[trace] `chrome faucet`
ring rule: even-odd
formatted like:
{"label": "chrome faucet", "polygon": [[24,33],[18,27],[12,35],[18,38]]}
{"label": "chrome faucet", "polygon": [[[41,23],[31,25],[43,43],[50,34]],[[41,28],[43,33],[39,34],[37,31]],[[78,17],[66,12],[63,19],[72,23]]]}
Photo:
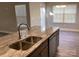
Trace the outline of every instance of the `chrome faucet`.
{"label": "chrome faucet", "polygon": [[20,31],[21,25],[26,25],[28,30],[30,30],[29,26],[27,24],[21,23],[18,27],[19,39],[21,39],[21,35]]}
{"label": "chrome faucet", "polygon": [[[21,39],[21,35],[20,31],[21,25],[26,25],[28,30],[30,30],[29,26],[27,24],[21,23],[18,27],[18,28],[19,40]],[[22,43],[23,42],[19,41],[20,46],[20,50],[22,50]]]}

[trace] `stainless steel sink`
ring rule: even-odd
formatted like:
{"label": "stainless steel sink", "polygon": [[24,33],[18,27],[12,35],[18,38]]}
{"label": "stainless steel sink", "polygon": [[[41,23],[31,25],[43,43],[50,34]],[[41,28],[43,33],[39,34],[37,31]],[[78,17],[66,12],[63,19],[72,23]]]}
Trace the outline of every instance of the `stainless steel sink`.
{"label": "stainless steel sink", "polygon": [[0,37],[2,37],[8,35],[9,33],[4,32],[0,32]]}
{"label": "stainless steel sink", "polygon": [[22,50],[26,50],[30,48],[31,47],[40,40],[43,39],[41,37],[31,36],[29,36],[29,37],[20,41],[14,43],[8,46],[11,48],[16,50],[20,50],[21,49],[20,42],[22,46]]}
{"label": "stainless steel sink", "polygon": [[23,42],[27,42],[33,44],[37,43],[38,41],[42,39],[41,37],[33,36],[29,36],[29,37],[23,40]]}
{"label": "stainless steel sink", "polygon": [[[10,45],[9,47],[16,50],[20,50],[20,41],[19,41],[17,42],[16,42]],[[32,45],[33,44],[29,44],[21,41],[22,46],[22,50],[25,50],[31,47]]]}

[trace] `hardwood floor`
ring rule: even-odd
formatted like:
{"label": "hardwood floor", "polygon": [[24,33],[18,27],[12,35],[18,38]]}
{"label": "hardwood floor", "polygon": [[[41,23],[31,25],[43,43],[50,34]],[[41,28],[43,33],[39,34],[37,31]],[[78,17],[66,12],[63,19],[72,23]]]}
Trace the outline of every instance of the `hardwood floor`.
{"label": "hardwood floor", "polygon": [[79,57],[79,32],[70,32],[64,31],[60,31],[59,45],[58,50],[57,57]]}

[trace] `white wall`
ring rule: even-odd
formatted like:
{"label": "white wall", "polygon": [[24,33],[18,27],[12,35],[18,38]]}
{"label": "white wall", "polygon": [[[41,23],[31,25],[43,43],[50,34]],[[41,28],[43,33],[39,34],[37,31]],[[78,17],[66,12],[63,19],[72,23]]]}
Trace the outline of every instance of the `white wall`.
{"label": "white wall", "polygon": [[[46,9],[45,3],[41,2],[38,3],[38,2],[32,2],[32,3],[30,3],[30,19],[31,19],[31,26],[35,26],[36,24],[37,26],[51,27],[52,25],[51,25],[51,20],[50,19],[48,19],[48,17],[46,17],[47,16],[47,12],[46,12],[47,10]],[[45,11],[45,14],[44,11]],[[44,10],[45,9],[45,10]]]}
{"label": "white wall", "polygon": [[35,2],[31,2],[30,4],[29,2],[30,8],[30,16],[31,22],[31,26],[36,26],[34,25],[40,26],[40,2],[36,2],[35,4]]}

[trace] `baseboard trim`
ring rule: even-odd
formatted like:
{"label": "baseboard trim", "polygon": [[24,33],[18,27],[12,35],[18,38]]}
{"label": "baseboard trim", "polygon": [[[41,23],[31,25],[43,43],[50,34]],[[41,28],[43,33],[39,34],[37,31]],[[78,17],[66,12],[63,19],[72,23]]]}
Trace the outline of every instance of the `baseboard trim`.
{"label": "baseboard trim", "polygon": [[60,28],[60,30],[64,31],[68,31],[79,32],[79,29],[74,29],[64,28]]}

